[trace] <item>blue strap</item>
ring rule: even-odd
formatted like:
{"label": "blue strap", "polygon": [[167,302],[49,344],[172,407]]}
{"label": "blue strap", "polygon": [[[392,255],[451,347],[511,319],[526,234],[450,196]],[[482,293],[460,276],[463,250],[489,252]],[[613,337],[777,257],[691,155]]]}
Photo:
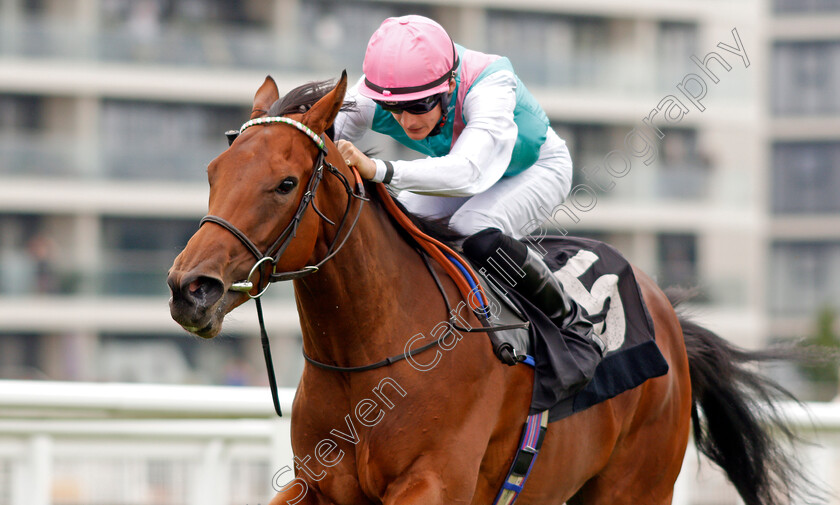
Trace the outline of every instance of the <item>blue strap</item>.
{"label": "blue strap", "polygon": [[[446,254],[447,258],[462,272],[468,283],[472,292],[475,294],[477,287],[472,277],[469,273],[466,268],[461,262],[458,258],[451,256],[453,255]],[[489,308],[485,305],[484,301],[481,296],[477,296],[478,303],[481,305],[481,312],[485,317],[489,315]]]}
{"label": "blue strap", "polygon": [[[454,264],[455,264],[464,275],[464,276],[473,291],[476,287],[476,285],[471,276],[463,264],[459,260],[459,259],[451,255],[446,254],[447,258]],[[478,300],[482,303],[483,308],[483,300]]]}
{"label": "blue strap", "polygon": [[503,484],[503,488],[508,490],[515,491],[517,494],[522,492],[523,487],[509,482],[504,482]]}
{"label": "blue strap", "polygon": [[[523,432],[518,449],[502,487],[492,505],[513,505],[521,492],[535,464],[548,425],[548,410],[528,416]],[[529,425],[532,431],[536,428],[537,432],[529,431]],[[532,446],[528,445],[531,440]]]}

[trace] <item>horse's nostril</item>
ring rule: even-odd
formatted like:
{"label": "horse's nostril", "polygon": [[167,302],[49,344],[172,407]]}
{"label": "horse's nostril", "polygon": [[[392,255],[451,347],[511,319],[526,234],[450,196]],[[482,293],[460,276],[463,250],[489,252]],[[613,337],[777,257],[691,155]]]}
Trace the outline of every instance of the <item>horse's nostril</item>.
{"label": "horse's nostril", "polygon": [[203,289],[204,285],[205,284],[203,284],[197,280],[196,280],[192,282],[191,282],[188,288],[190,293],[194,295],[200,290]]}
{"label": "horse's nostril", "polygon": [[224,286],[221,280],[212,277],[200,276],[185,284],[186,288],[183,293],[185,297],[197,305],[209,306],[215,304],[221,297],[224,293]]}

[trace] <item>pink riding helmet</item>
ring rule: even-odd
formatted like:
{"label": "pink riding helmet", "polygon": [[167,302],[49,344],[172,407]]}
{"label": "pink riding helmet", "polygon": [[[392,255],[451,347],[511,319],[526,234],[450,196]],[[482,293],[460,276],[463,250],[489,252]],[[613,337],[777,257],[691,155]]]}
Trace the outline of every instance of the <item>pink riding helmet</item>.
{"label": "pink riding helmet", "polygon": [[442,26],[430,19],[419,15],[410,15],[401,17],[386,19],[372,36],[368,44],[363,65],[365,79],[358,89],[362,95],[375,100],[390,101],[412,101],[448,91],[450,78],[453,77],[458,65],[458,59],[454,44]]}

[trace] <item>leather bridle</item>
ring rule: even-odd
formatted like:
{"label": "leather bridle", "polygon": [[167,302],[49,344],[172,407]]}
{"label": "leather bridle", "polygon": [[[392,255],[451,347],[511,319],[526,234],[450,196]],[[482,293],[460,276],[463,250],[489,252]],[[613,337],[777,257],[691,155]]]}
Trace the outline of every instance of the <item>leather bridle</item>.
{"label": "leather bridle", "polygon": [[[294,127],[306,135],[315,144],[319,151],[300,203],[291,220],[272,244],[264,252],[244,233],[226,219],[213,215],[206,215],[201,221],[199,226],[209,223],[213,223],[224,228],[234,235],[255,257],[256,261],[246,279],[233,283],[229,290],[246,293],[251,298],[259,298],[267,291],[269,283],[297,279],[318,271],[322,265],[334,257],[344,245],[358,222],[364,201],[368,201],[360,176],[352,167],[356,180],[356,190],[352,189],[348,179],[333,165],[325,160],[327,150],[323,135],[319,136],[305,125],[288,117],[270,116],[252,119],[243,124],[237,134],[228,136],[230,143],[247,128],[258,125],[286,124]],[[347,204],[334,238],[328,249],[326,256],[314,265],[308,265],[298,270],[283,272],[275,271],[278,262],[294,238],[303,216],[310,205],[320,217],[331,225],[336,225],[315,206],[314,198],[324,174],[325,167],[329,173],[338,178],[343,184],[348,195]],[[271,264],[264,287],[255,295],[250,294],[255,286],[251,279],[255,273],[260,273],[265,264]],[[348,230],[341,236],[348,221],[354,198],[361,202]]]}

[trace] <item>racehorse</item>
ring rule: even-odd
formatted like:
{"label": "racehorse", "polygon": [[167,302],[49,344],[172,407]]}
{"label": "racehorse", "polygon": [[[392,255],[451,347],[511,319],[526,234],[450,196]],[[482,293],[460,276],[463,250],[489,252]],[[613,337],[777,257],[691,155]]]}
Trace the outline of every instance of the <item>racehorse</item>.
{"label": "racehorse", "polygon": [[[298,477],[276,495],[271,504],[492,504],[510,466],[528,410],[534,376],[528,366],[505,366],[496,358],[484,334],[472,334],[414,357],[417,362],[439,361],[433,369],[421,372],[407,358],[371,370],[364,366],[405,352],[406,342],[448,320],[440,290],[453,300],[461,293],[438,265],[430,266],[440,275],[437,283],[406,234],[393,223],[375,193],[362,197],[352,183],[356,177],[325,133],[342,107],[347,85],[344,73],[335,86],[303,85],[281,100],[275,83],[269,76],[255,94],[251,116],[229,148],[209,164],[209,215],[175,260],[168,277],[171,317],[187,330],[205,339],[219,335],[225,315],[267,286],[270,280],[293,278],[306,359],[293,407],[291,432]],[[680,318],[666,294],[640,269],[634,272],[654,326],[656,343],[669,366],[668,373],[577,414],[549,424],[540,454],[518,504],[669,505],[693,424],[697,446],[723,468],[747,505],[786,503],[796,491],[797,464],[783,452],[753,398],[773,403],[775,385],[753,372],[749,362],[771,357],[771,353],[741,351],[706,329]],[[329,370],[311,362],[362,370]],[[465,310],[462,316],[480,328],[474,315]]]}

